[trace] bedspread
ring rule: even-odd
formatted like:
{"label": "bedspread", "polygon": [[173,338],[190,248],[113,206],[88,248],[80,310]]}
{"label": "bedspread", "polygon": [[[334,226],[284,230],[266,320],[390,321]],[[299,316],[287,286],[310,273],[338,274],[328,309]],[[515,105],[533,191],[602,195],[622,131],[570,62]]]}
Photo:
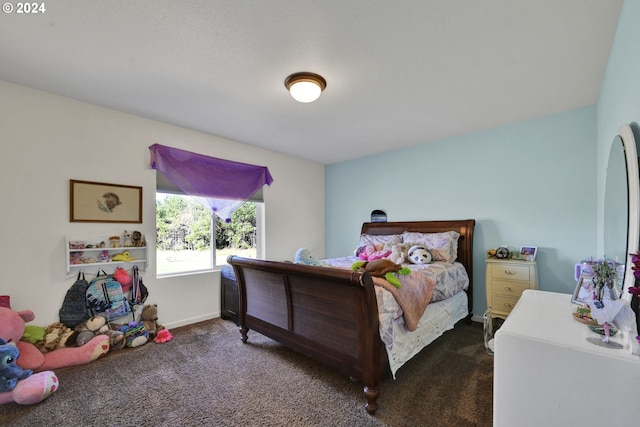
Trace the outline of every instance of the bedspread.
{"label": "bedspread", "polygon": [[[393,285],[383,278],[375,277],[373,279],[375,285],[385,289],[392,294],[400,310],[400,313],[396,308],[394,317],[400,315],[404,317],[405,328],[409,331],[414,331],[417,327],[419,321],[432,298],[436,284],[433,272],[427,269],[422,269],[418,270],[412,270],[410,274],[406,275],[397,275],[402,286],[398,288]],[[325,260],[329,264],[335,267],[346,268],[350,268],[354,261],[353,257],[343,257]]]}

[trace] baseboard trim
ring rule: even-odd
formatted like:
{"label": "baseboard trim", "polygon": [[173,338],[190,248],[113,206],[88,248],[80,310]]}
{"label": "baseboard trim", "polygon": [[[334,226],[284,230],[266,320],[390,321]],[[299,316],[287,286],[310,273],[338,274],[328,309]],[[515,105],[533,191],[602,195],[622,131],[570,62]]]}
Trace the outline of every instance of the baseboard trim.
{"label": "baseboard trim", "polygon": [[216,311],[218,312],[209,313],[202,315],[173,322],[167,324],[163,324],[167,329],[171,329],[196,323],[221,317],[221,311]]}

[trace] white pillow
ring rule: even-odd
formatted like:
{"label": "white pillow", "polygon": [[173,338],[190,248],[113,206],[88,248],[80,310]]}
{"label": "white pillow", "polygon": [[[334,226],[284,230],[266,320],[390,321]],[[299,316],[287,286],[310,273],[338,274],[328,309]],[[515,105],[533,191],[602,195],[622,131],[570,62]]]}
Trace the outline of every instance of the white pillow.
{"label": "white pillow", "polygon": [[402,236],[402,242],[425,246],[431,253],[434,260],[452,263],[457,259],[458,240],[460,235],[458,232],[452,231],[437,233],[431,233],[409,232],[405,231]]}

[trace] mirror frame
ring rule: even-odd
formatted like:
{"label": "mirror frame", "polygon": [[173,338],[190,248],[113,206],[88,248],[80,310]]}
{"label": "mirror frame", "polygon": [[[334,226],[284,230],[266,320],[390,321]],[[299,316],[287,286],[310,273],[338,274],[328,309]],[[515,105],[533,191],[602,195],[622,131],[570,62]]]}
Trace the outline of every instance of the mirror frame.
{"label": "mirror frame", "polygon": [[628,210],[627,249],[627,256],[625,269],[625,273],[621,298],[630,301],[632,297],[627,290],[634,285],[635,281],[632,270],[631,255],[636,253],[639,247],[640,233],[640,180],[638,152],[634,135],[630,125],[624,124],[618,129],[618,135],[622,141],[627,171],[628,197]]}

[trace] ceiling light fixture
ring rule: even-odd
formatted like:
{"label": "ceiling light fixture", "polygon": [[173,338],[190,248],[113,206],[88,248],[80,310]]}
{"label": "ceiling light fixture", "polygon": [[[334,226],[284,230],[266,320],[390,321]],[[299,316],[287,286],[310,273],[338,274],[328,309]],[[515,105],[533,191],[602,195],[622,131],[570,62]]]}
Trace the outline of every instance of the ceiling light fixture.
{"label": "ceiling light fixture", "polygon": [[321,93],[326,87],[326,80],[321,76],[317,74],[308,72],[299,72],[291,75],[286,78],[284,83],[286,88],[290,91],[291,96],[297,101],[303,103],[309,103],[318,99]]}

